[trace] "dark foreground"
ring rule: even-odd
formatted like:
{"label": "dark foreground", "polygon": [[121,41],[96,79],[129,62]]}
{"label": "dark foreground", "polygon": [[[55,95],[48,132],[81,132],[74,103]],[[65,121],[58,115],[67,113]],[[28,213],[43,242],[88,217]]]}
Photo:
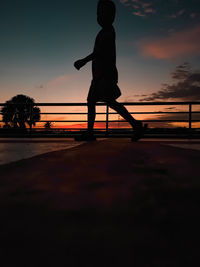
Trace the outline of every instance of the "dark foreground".
{"label": "dark foreground", "polygon": [[89,267],[104,266],[168,267],[187,266],[199,266],[200,236],[200,219],[199,215],[200,195],[200,160],[200,151],[187,150],[170,147],[158,142],[144,142],[132,143],[128,140],[120,140],[116,139],[85,144],[69,150],[50,153],[0,167],[0,209],[1,213],[0,228],[0,266],[35,266],[85,266]]}

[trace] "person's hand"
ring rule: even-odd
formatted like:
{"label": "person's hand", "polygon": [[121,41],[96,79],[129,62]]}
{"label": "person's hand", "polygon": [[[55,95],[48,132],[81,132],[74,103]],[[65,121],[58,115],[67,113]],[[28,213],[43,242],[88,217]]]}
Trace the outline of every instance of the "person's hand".
{"label": "person's hand", "polygon": [[74,63],[74,67],[78,70],[86,64],[86,63],[84,59],[81,59],[79,60]]}

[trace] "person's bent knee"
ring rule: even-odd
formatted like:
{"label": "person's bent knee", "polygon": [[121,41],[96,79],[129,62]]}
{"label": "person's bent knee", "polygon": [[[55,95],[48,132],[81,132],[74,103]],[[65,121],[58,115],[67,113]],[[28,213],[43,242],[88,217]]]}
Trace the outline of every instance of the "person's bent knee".
{"label": "person's bent knee", "polygon": [[120,103],[115,100],[111,100],[113,101],[109,101],[108,104],[110,108],[115,109],[120,107],[122,105]]}
{"label": "person's bent knee", "polygon": [[89,110],[90,108],[90,110],[95,108],[96,102],[92,99],[87,99],[87,105]]}
{"label": "person's bent knee", "polygon": [[97,104],[93,101],[88,101],[87,103],[88,109],[89,107],[93,107]]}

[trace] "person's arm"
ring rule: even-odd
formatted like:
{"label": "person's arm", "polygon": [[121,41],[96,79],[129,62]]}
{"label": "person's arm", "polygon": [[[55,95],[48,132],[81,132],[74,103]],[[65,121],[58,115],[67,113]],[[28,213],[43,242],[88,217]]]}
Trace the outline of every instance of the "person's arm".
{"label": "person's arm", "polygon": [[93,61],[91,60],[95,59],[95,53],[94,52],[92,53],[86,57],[77,61],[74,63],[74,67],[78,70],[90,61]]}
{"label": "person's arm", "polygon": [[83,59],[87,64],[88,62],[94,60],[96,56],[94,52],[92,53]]}
{"label": "person's arm", "polygon": [[112,33],[108,32],[104,33],[101,36],[101,40],[99,46],[98,44],[98,49],[96,46],[96,49],[91,54],[84,58],[79,60],[74,63],[74,67],[78,70],[90,61],[94,60],[96,58],[105,58],[109,57],[110,53],[112,52],[115,41],[115,37]]}

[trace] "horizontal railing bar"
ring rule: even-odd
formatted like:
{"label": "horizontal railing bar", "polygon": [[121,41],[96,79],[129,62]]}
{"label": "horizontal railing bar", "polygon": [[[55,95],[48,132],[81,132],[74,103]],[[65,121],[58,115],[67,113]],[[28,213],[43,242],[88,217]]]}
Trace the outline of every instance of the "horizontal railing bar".
{"label": "horizontal railing bar", "polygon": [[[153,114],[188,114],[187,110],[182,112],[130,112],[128,113],[138,115]],[[84,113],[40,113],[40,115],[87,115],[88,113],[86,112]],[[103,113],[96,113],[96,115],[106,115],[106,112],[101,112]],[[119,113],[116,112],[109,112],[110,115],[115,115]],[[200,111],[193,111],[192,114],[200,114]],[[0,115],[4,114],[0,112]],[[17,114],[19,113],[14,113]]]}
{"label": "horizontal railing bar", "polygon": [[[186,111],[182,111],[184,112],[128,112],[131,114],[137,114],[135,115],[142,114],[142,115],[149,114],[187,114],[190,112]],[[200,111],[193,111],[192,114],[200,114]],[[119,114],[116,112],[109,112],[109,114]],[[99,114],[101,113],[97,113],[95,114]],[[104,114],[106,114],[105,112]]]}
{"label": "horizontal railing bar", "polygon": [[[44,130],[45,132],[45,130],[49,131],[47,130],[63,131],[72,131],[76,130],[81,131],[86,129],[86,127],[80,128],[53,128],[53,127],[49,129],[43,128],[45,127],[35,128],[35,127],[32,129],[37,130]],[[123,128],[109,127],[109,130],[113,130],[117,132],[118,130],[118,132],[123,131],[131,131],[132,129],[131,125],[130,127]],[[96,131],[100,130],[101,131],[105,130],[105,127],[100,128],[96,128],[95,126],[94,130]],[[169,130],[169,129],[173,131],[176,131],[176,128],[160,128],[161,129],[165,129]],[[194,128],[192,129],[199,132],[199,128]],[[152,128],[154,127],[148,129],[150,129],[150,130],[155,128]],[[156,128],[156,129],[160,129],[158,128]],[[19,128],[14,128],[17,129]]]}
{"label": "horizontal railing bar", "polygon": [[[86,115],[89,113],[85,112],[81,113],[76,112],[78,113],[39,113],[42,115]],[[95,113],[98,115],[104,115],[107,113],[103,112],[105,113]],[[111,114],[110,112],[109,114]]]}
{"label": "horizontal railing bar", "polygon": [[[188,120],[140,120],[143,122],[188,122]],[[124,123],[127,121],[110,121],[109,119],[109,122],[124,122]],[[192,122],[200,122],[200,120],[192,120]]]}
{"label": "horizontal railing bar", "polygon": [[[39,113],[42,115],[86,115],[89,113],[84,112],[86,113],[80,113],[76,112],[78,113]],[[98,114],[107,114],[105,113],[95,113]]]}
{"label": "horizontal railing bar", "polygon": [[[176,111],[178,112],[128,112],[131,114],[144,114],[142,115],[149,114],[187,114],[190,112],[186,111],[180,112]],[[200,114],[200,111],[194,111],[191,113],[196,114]],[[118,114],[117,112],[115,113],[108,113],[111,114]]]}
{"label": "horizontal railing bar", "polygon": [[[121,104],[126,105],[142,105],[140,106],[149,105],[200,105],[200,102],[120,102]],[[87,106],[87,103],[34,103],[34,106]],[[105,103],[98,103],[95,105],[100,106],[107,106],[107,104]],[[7,104],[5,103],[0,103],[0,106],[4,106]],[[24,103],[18,103],[18,105],[24,105]],[[15,104],[9,103],[10,105],[14,105]]]}
{"label": "horizontal railing bar", "polygon": [[[81,120],[77,121],[69,120],[68,121],[62,120],[41,120],[35,123],[48,122],[54,122],[59,123],[63,122],[72,123],[84,123],[88,121],[86,120]],[[188,120],[140,120],[143,122],[188,122]],[[110,122],[127,123],[128,123],[127,121],[111,120],[107,121],[110,123]],[[104,120],[97,120],[94,122],[102,122],[106,123],[106,121]],[[200,120],[192,120],[192,122],[200,122]],[[0,122],[4,122],[2,121],[0,121]]]}
{"label": "horizontal railing bar", "polygon": [[[185,112],[128,112],[131,114],[137,114],[135,115],[141,114],[145,115],[146,114],[188,114],[188,111],[183,111]],[[55,114],[60,115],[87,115],[88,113],[86,112],[84,113],[39,113],[42,115],[57,115]],[[106,115],[106,112],[98,113],[97,111],[96,115]],[[117,112],[109,112],[110,116],[111,115],[119,114]],[[195,112],[191,112],[194,114],[200,114],[200,111],[193,111]]]}
{"label": "horizontal railing bar", "polygon": [[[50,131],[49,130],[53,132],[53,131],[62,132],[72,132],[79,131],[77,132],[85,131],[86,127],[82,128],[58,128],[60,129],[54,128],[47,129],[43,128],[32,128],[35,130],[43,132],[48,131]],[[127,133],[132,131],[132,127],[126,128],[114,128],[110,127],[109,130],[110,131],[122,133],[125,131],[127,132]],[[169,130],[170,129],[172,132],[177,130],[176,129],[176,128],[157,128],[151,127],[153,128],[149,128],[150,130],[159,129],[165,129]],[[99,131],[103,132],[106,131],[105,128],[94,128],[94,131]],[[199,128],[193,128],[194,131],[199,132],[198,129]],[[17,130],[21,131],[20,130],[22,129],[18,128],[11,128]]]}
{"label": "horizontal railing bar", "polygon": [[121,102],[121,104],[126,105],[200,105],[200,102],[127,102],[129,103],[125,102]]}

